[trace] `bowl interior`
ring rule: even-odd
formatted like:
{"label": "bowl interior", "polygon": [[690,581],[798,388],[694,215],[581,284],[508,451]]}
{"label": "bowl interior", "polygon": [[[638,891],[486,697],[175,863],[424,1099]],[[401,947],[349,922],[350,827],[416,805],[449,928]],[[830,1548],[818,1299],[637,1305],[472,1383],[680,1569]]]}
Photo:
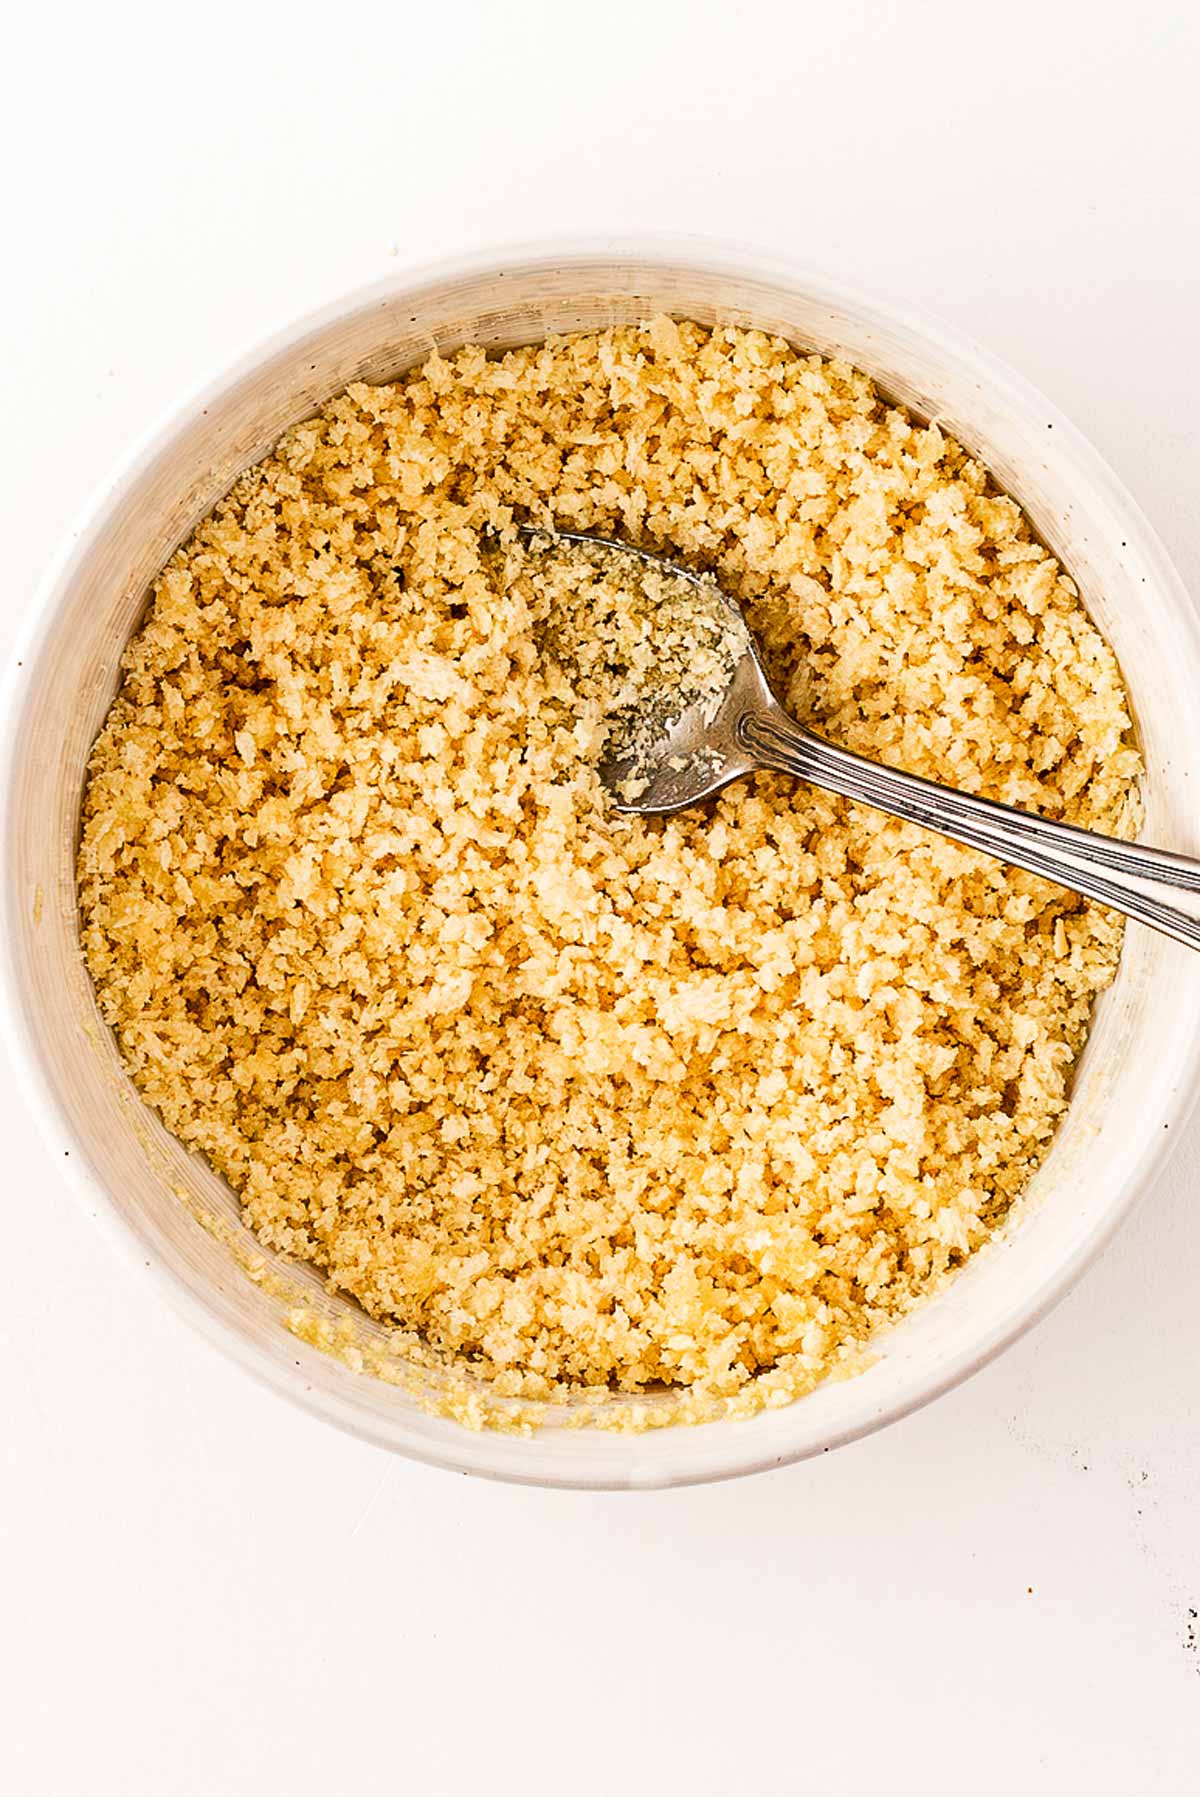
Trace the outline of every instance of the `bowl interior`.
{"label": "bowl interior", "polygon": [[[553,1483],[652,1484],[719,1476],[817,1452],[904,1412],[977,1366],[1064,1291],[1157,1165],[1195,1087],[1200,957],[1131,925],[1118,979],[1103,999],[1077,1077],[1075,1100],[1033,1191],[1008,1230],[971,1262],[949,1290],[883,1339],[876,1363],[854,1380],[827,1384],[793,1406],[747,1420],[632,1434],[551,1424],[531,1438],[472,1430],[422,1410],[409,1389],[355,1369],[356,1352],[380,1333],[347,1302],[327,1296],[316,1277],[266,1256],[241,1224],[231,1192],[167,1134],[134,1094],[96,1009],[78,951],[73,862],[85,760],[115,690],[119,660],[157,569],[243,468],[347,381],[392,378],[428,354],[472,341],[498,348],[666,311],[700,321],[754,325],[866,369],[888,395],[943,426],[983,459],[1080,584],[1087,605],[1116,650],[1134,701],[1147,764],[1145,838],[1189,852],[1200,850],[1192,793],[1200,789],[1200,743],[1189,726],[1200,707],[1200,641],[1187,597],[1146,522],[1092,451],[1031,389],[970,346],[812,279],[728,264],[709,267],[634,257],[582,255],[509,261],[375,290],[288,333],[191,406],[137,458],[95,511],[53,583],[9,707],[5,802],[4,906],[17,1053],[57,1142],[69,1149],[119,1234],[165,1275],[174,1297],[210,1337],[276,1386],[343,1426],[402,1451],[465,1470]],[[341,1357],[295,1338],[284,1322],[300,1298],[330,1331],[352,1331]]]}

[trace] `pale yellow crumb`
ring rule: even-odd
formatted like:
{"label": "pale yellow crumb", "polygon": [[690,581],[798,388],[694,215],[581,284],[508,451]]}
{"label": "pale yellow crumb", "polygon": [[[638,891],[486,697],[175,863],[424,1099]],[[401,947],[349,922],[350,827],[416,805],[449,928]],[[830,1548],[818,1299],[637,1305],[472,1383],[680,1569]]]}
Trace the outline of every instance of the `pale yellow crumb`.
{"label": "pale yellow crumb", "polygon": [[78,866],[83,944],[102,1010],[138,1089],[176,1135],[226,1177],[263,1246],[311,1263],[390,1332],[389,1356],[298,1302],[288,1326],[367,1372],[405,1382],[450,1368],[445,1406],[470,1424],[530,1427],[546,1403],[597,1426],[648,1426],[774,1406],[861,1365],[878,1330],[931,1292],[995,1231],[1047,1152],[1097,993],[1114,976],[1121,922],[1061,890],[880,815],[773,776],[737,783],[703,810],[649,822],[614,812],[600,784],[610,627],[566,653],[564,587],[516,551],[513,517],[638,541],[712,570],[743,606],[781,695],[837,742],[915,772],[1090,827],[1129,832],[1139,765],[1119,670],[1070,581],[958,444],[881,403],[867,377],[757,333],[656,321],[489,356],[471,347],[392,386],[356,385],[286,435],[196,530],[163,571],[91,761]]}

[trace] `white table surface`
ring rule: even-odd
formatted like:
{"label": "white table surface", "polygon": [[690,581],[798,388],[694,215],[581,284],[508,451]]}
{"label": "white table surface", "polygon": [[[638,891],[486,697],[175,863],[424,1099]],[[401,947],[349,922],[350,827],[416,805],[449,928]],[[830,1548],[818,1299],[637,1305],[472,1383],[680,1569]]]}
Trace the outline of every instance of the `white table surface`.
{"label": "white table surface", "polygon": [[[0,1091],[5,1296],[0,1323],[0,1792],[190,1797],[390,1791],[519,1793],[1045,1793],[1169,1797],[1200,1790],[1200,1126],[1097,1268],[1041,1328],[965,1387],[887,1433],[813,1463],[735,1484],[658,1495],[568,1495],[492,1486],[405,1464],[290,1410],[193,1338],[93,1229],[6,1083]],[[50,553],[117,454],[184,391],[287,317],[402,263],[512,237],[664,228],[740,238],[937,309],[1011,360],[1066,409],[1121,471],[1200,594],[1197,26],[1191,4],[828,0],[822,5],[701,0],[260,6],[212,0],[205,7],[31,5],[8,23],[1,132],[9,257],[0,303],[4,542],[0,650],[7,651]]]}

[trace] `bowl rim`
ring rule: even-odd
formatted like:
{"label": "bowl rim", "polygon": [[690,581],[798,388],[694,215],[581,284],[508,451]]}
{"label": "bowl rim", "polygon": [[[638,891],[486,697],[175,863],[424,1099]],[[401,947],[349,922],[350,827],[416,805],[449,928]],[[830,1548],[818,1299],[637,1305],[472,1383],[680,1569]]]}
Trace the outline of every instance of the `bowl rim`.
{"label": "bowl rim", "polygon": [[[0,686],[0,850],[7,858],[13,781],[20,729],[39,657],[54,620],[108,515],[197,417],[264,364],[355,312],[431,285],[487,277],[518,264],[525,270],[597,267],[621,260],[713,278],[751,279],[791,288],[923,338],[946,356],[968,366],[1006,403],[1053,424],[1055,459],[1069,460],[1111,511],[1120,516],[1124,538],[1172,601],[1173,619],[1190,632],[1200,664],[1200,615],[1157,532],[1115,471],[1071,421],[1024,376],[932,310],[859,289],[806,263],[733,241],[671,232],[499,242],[472,251],[399,266],[293,317],[191,388],[159,415],[93,489],[41,580],[18,628]],[[1172,1099],[1162,1113],[1170,1122],[1141,1158],[1136,1177],[1100,1215],[1072,1252],[1010,1309],[989,1333],[963,1346],[934,1377],[915,1377],[889,1401],[787,1452],[756,1452],[732,1430],[726,1447],[692,1456],[692,1465],[654,1470],[590,1468],[572,1476],[538,1459],[536,1435],[522,1442],[520,1461],[503,1451],[512,1436],[461,1427],[448,1442],[397,1441],[369,1418],[342,1405],[335,1395],[296,1379],[263,1346],[229,1330],[173,1269],[145,1252],[145,1244],[111,1199],[40,1060],[13,951],[12,898],[6,881],[0,899],[0,1035],[20,1093],[48,1147],[71,1143],[65,1182],[111,1243],[207,1342],[288,1401],[355,1437],[443,1469],[515,1483],[588,1489],[622,1489],[711,1482],[793,1463],[868,1435],[928,1404],[982,1369],[1046,1315],[1081,1278],[1173,1155],[1200,1094],[1200,1020],[1180,1057]],[[669,1432],[696,1439],[697,1428],[681,1425]]]}

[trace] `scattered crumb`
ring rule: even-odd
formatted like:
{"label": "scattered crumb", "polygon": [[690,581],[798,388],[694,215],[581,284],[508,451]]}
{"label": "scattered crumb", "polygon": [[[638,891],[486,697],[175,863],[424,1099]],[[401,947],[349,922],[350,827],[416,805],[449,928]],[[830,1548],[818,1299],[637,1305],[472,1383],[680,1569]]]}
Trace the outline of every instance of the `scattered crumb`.
{"label": "scattered crumb", "polygon": [[1129,833],[1138,763],[1119,671],[1071,582],[958,444],[881,402],[866,376],[759,334],[662,320],[488,356],[471,347],[392,386],[355,385],[285,436],[196,530],[161,574],[91,762],[78,867],[84,947],[100,1003],[137,1087],[174,1133],[227,1178],[264,1246],[308,1261],[388,1327],[471,1378],[464,1420],[490,1421],[478,1392],[537,1402],[608,1392],[676,1396],[636,1407],[639,1422],[780,1404],[864,1360],[872,1333],[937,1288],[1003,1221],[1050,1144],[1096,996],[1117,967],[1122,924],[1097,906],[907,825],[771,775],[734,785],[706,810],[652,821],[616,814],[597,778],[605,731],[554,658],[552,594],[517,553],[514,518],[628,538],[712,569],[745,610],[781,697],[835,741],[919,773],[1080,824]]}

